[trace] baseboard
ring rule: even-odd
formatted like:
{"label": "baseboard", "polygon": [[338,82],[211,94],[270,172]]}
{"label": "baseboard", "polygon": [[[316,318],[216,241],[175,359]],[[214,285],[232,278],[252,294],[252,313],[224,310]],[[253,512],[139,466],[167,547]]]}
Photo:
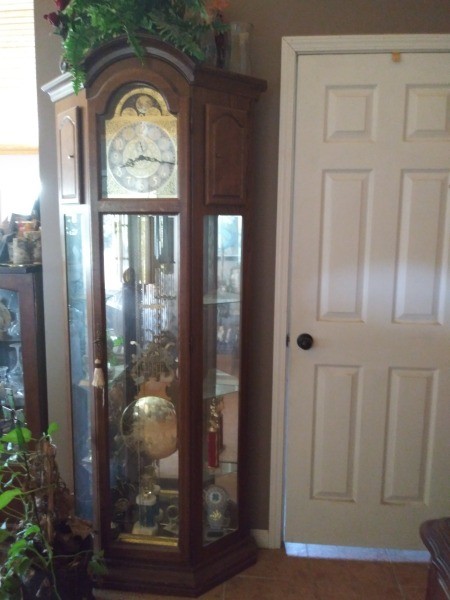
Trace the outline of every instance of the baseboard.
{"label": "baseboard", "polygon": [[267,530],[262,530],[258,529],[256,530],[252,530],[251,532],[254,539],[256,543],[259,548],[271,548],[270,542],[269,539],[269,531]]}
{"label": "baseboard", "polygon": [[408,550],[384,548],[356,547],[313,544],[293,543],[285,542],[284,545],[287,555],[291,556],[326,559],[374,561],[397,562],[429,562],[430,556],[427,550]]}

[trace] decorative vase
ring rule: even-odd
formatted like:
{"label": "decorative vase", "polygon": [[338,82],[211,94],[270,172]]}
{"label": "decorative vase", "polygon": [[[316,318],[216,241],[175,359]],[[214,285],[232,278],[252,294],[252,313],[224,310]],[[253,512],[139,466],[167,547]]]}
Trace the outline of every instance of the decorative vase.
{"label": "decorative vase", "polygon": [[249,75],[251,72],[250,49],[250,35],[252,28],[252,24],[243,22],[230,22],[230,47],[229,70],[235,72]]}

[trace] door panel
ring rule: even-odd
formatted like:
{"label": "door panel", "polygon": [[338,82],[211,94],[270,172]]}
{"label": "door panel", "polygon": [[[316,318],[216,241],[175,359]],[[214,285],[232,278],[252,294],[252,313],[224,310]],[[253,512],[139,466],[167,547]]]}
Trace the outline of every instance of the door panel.
{"label": "door panel", "polygon": [[402,195],[400,200],[399,249],[397,259],[397,268],[395,302],[395,322],[436,323],[442,324],[445,309],[446,227],[447,193],[448,183],[448,170],[440,171],[423,171],[403,172],[402,177]]}
{"label": "door panel", "polygon": [[421,547],[417,529],[423,520],[450,512],[450,435],[450,295],[449,291],[450,183],[450,54],[402,53],[399,63],[388,53],[371,54],[309,55],[299,56],[296,118],[289,320],[292,340],[305,331],[314,337],[313,347],[305,352],[293,344],[289,351],[285,540],[307,543],[408,548]]}
{"label": "door panel", "polygon": [[321,260],[319,276],[320,287],[319,306],[319,319],[333,321],[363,321],[365,312],[367,291],[364,285],[367,273],[367,254],[366,250],[368,231],[368,196],[370,180],[370,171],[324,171],[323,208],[320,237],[321,245]]}

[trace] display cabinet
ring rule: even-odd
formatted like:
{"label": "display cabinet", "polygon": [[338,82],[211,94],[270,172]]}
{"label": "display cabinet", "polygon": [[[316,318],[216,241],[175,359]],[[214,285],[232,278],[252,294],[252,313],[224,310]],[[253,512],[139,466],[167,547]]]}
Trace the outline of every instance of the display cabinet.
{"label": "display cabinet", "polygon": [[0,400],[2,411],[0,423],[1,433],[5,433],[12,427],[14,414],[30,428],[35,437],[39,437],[47,428],[47,400],[44,320],[43,311],[42,270],[41,264],[25,265],[0,264]]}
{"label": "display cabinet", "polygon": [[249,426],[248,387],[250,265],[253,199],[251,195],[252,131],[254,104],[266,85],[261,80],[199,65],[169,45],[149,37],[140,38],[146,54],[141,62],[120,38],[98,49],[87,59],[87,83],[78,95],[71,94],[67,76],[62,76],[44,88],[56,103],[58,167],[66,265],[74,453],[74,474],[77,511],[95,522],[96,545],[104,550],[109,569],[101,585],[108,588],[196,596],[256,561],[256,547],[250,535],[247,496],[249,448],[245,436]]}

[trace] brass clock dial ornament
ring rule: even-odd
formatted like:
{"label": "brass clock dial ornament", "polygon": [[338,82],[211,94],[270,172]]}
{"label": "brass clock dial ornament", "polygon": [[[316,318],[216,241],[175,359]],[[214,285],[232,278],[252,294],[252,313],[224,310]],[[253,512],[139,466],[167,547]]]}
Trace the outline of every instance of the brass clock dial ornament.
{"label": "brass clock dial ornament", "polygon": [[176,163],[176,151],[174,143],[168,133],[161,127],[154,123],[140,122],[135,125],[126,125],[118,131],[112,140],[108,150],[108,165],[117,183],[129,191],[136,191],[141,193],[150,192],[159,188],[166,183],[172,174]]}
{"label": "brass clock dial ornament", "polygon": [[106,147],[105,157],[106,165],[107,195],[124,194],[128,195],[145,194],[154,195],[158,192],[171,195],[169,191],[172,187],[176,191],[176,182],[172,181],[176,175],[177,159],[176,136],[176,117],[169,112],[162,96],[151,88],[138,87],[127,91],[121,96],[116,105],[113,116],[105,121]]}

